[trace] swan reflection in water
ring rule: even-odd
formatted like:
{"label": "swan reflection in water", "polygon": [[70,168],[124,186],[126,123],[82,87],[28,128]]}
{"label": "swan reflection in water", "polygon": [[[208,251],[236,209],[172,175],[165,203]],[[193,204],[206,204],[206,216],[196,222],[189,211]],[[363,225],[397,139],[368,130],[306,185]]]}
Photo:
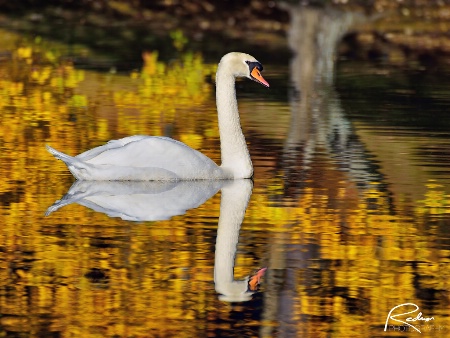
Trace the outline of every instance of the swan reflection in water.
{"label": "swan reflection in water", "polygon": [[174,216],[185,214],[187,210],[198,207],[219,191],[225,181],[209,180],[202,181],[80,181],[76,181],[64,196],[47,209],[46,216],[62,207],[74,203],[79,204],[112,217],[118,217],[128,221],[150,221],[167,220]]}
{"label": "swan reflection in water", "polygon": [[247,178],[240,180],[218,180],[162,182],[154,181],[143,182],[137,181],[76,181],[64,196],[47,209],[46,216],[64,206],[75,203],[79,204],[112,217],[118,217],[128,221],[148,221],[167,220],[174,216],[181,215],[190,209],[199,207],[220,190],[222,194],[221,199],[216,244],[214,272],[215,290],[220,294],[219,299],[224,301],[233,302],[248,301],[257,290],[266,268],[261,269],[252,276],[241,280],[234,280],[234,266],[240,229],[252,191],[253,182]]}

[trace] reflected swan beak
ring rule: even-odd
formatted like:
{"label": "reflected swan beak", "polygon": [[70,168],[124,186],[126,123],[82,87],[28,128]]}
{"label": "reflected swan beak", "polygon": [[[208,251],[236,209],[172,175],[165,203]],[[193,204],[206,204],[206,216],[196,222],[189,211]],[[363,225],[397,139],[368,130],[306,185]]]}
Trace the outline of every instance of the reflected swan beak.
{"label": "reflected swan beak", "polygon": [[261,268],[256,274],[251,277],[250,278],[248,283],[249,285],[249,290],[252,291],[257,291],[258,287],[258,286],[260,283],[260,281],[264,275],[267,269],[268,268]]}
{"label": "reflected swan beak", "polygon": [[267,87],[270,87],[268,82],[263,78],[259,70],[255,67],[251,72],[251,75],[252,77],[255,81],[260,83]]}

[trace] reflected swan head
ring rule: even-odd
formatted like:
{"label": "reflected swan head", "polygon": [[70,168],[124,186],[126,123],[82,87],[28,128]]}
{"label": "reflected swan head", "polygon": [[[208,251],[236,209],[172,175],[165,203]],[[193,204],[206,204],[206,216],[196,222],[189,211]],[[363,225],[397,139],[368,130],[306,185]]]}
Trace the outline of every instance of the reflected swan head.
{"label": "reflected swan head", "polygon": [[229,302],[242,302],[251,301],[252,297],[255,292],[249,289],[249,277],[247,277],[243,280],[237,281],[236,280],[221,284],[221,282],[216,280],[216,291],[221,294],[217,297],[220,301]]}
{"label": "reflected swan head", "polygon": [[268,82],[262,77],[261,72],[263,68],[262,64],[255,58],[249,54],[237,52],[232,52],[223,56],[219,64],[219,69],[227,69],[236,77],[245,77],[250,79],[267,87],[269,87]]}
{"label": "reflected swan head", "polygon": [[217,286],[215,290],[222,294],[219,296],[219,300],[229,302],[242,302],[251,300],[253,295],[259,290],[259,285],[263,277],[266,272],[267,268],[262,268],[255,273],[251,276],[248,276],[243,280],[238,281],[234,280],[230,282],[226,283],[221,283],[218,281],[216,281]]}

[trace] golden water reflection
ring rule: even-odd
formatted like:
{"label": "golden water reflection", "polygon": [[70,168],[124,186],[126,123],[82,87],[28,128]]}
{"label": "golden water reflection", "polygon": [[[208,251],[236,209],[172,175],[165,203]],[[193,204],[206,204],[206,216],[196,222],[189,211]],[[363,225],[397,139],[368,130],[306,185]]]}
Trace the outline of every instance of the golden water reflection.
{"label": "golden water reflection", "polygon": [[[214,284],[215,247],[223,194],[214,194],[201,205],[167,220],[127,222],[76,204],[67,205],[45,218],[45,210],[67,192],[73,181],[65,166],[45,151],[45,143],[73,155],[111,139],[137,133],[173,136],[202,151],[215,160],[220,156],[211,76],[215,66],[205,64],[201,55],[185,54],[171,64],[158,61],[155,53],[145,54],[143,71],[126,74],[103,74],[75,68],[70,64],[43,57],[32,45],[11,49],[11,58],[0,62],[1,156],[2,179],[0,183],[0,281],[0,337],[363,337],[388,335],[383,330],[388,312],[396,305],[411,302],[417,304],[426,317],[434,316],[433,326],[422,330],[423,337],[443,337],[450,331],[449,306],[450,275],[449,198],[444,186],[438,179],[417,182],[417,188],[426,192],[414,200],[393,198],[385,182],[372,178],[363,190],[337,164],[318,149],[305,174],[303,166],[297,163],[289,168],[279,166],[284,139],[261,121],[261,129],[253,129],[250,117],[253,98],[242,98],[243,126],[255,164],[255,182],[243,222],[232,223],[238,240],[233,280],[241,280],[263,267],[268,268],[259,291],[244,302],[221,301]],[[277,130],[288,130],[288,103],[271,102],[263,96],[254,115],[269,116],[284,111],[276,125]],[[393,331],[390,336],[399,336],[401,331]],[[242,92],[253,83],[246,83]]]}

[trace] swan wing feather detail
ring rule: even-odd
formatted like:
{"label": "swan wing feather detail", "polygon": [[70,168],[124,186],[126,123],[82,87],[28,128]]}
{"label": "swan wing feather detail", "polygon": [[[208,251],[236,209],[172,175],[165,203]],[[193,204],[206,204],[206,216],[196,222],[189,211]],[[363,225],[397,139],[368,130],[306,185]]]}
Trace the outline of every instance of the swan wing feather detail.
{"label": "swan wing feather detail", "polygon": [[[75,157],[81,160],[86,161],[90,160],[91,159],[108,150],[122,147],[131,142],[138,141],[144,138],[148,137],[149,136],[139,135],[133,135],[135,136],[131,136],[116,140],[112,140],[108,141],[105,145],[94,148],[84,152],[76,156]],[[160,137],[163,138],[167,138],[165,137]]]}

